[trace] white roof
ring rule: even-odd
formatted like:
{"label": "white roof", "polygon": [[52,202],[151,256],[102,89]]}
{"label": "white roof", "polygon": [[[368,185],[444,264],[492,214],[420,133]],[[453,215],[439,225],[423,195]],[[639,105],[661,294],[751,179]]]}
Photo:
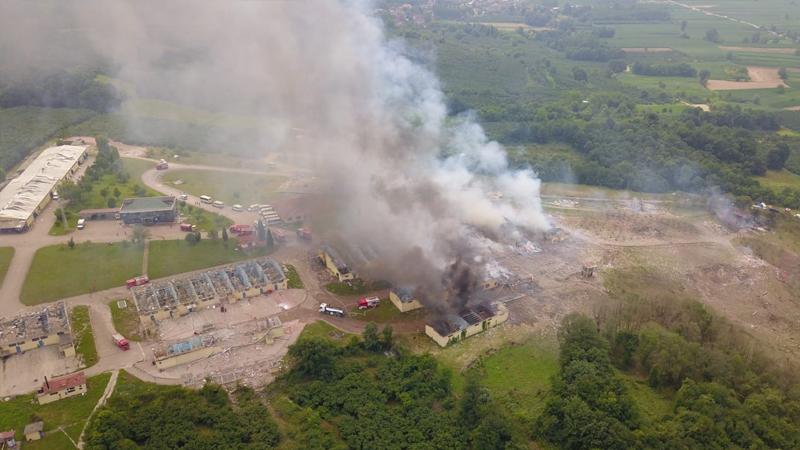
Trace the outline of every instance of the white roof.
{"label": "white roof", "polygon": [[10,181],[0,193],[0,221],[17,220],[26,221],[33,213],[36,208],[54,188],[55,184],[62,180],[86,150],[86,146],[63,145],[45,149],[19,176]]}

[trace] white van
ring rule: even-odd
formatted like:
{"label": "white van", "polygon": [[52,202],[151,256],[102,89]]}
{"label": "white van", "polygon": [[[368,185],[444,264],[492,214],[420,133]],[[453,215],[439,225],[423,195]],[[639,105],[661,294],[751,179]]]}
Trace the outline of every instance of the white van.
{"label": "white van", "polygon": [[75,227],[79,230],[81,230],[85,228],[86,219],[82,218],[80,218],[77,222],[77,226]]}
{"label": "white van", "polygon": [[211,204],[212,202],[212,197],[211,197],[207,195],[201,195],[199,198],[202,203]]}
{"label": "white van", "polygon": [[244,211],[244,208],[241,206],[243,205],[235,204],[233,205],[232,206],[232,210],[235,211],[240,212]]}
{"label": "white van", "polygon": [[224,203],[221,201],[214,201],[212,205],[213,206],[220,209],[224,208]]}
{"label": "white van", "polygon": [[251,204],[247,209],[248,213],[249,212],[257,211],[261,206],[258,204]]}

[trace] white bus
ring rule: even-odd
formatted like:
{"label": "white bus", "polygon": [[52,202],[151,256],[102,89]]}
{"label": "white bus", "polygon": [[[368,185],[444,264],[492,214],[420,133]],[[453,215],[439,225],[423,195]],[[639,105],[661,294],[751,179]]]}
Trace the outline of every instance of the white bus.
{"label": "white bus", "polygon": [[232,210],[235,211],[240,212],[244,211],[244,208],[241,206],[243,205],[235,204],[232,206]]}
{"label": "white bus", "polygon": [[211,204],[212,202],[212,197],[211,197],[207,195],[202,195],[199,197],[201,202],[204,203]]}
{"label": "white bus", "polygon": [[212,205],[213,206],[217,208],[224,208],[224,203],[221,201],[214,201]]}

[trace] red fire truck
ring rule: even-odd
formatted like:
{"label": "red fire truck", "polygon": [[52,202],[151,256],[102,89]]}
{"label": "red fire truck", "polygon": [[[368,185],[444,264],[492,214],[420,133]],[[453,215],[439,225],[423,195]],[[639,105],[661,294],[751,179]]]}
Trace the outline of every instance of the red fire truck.
{"label": "red fire truck", "polygon": [[149,277],[145,275],[133,278],[126,281],[126,286],[127,288],[131,288],[136,286],[140,286],[148,283],[149,281]]}
{"label": "red fire truck", "polygon": [[380,299],[377,297],[361,297],[358,304],[358,309],[363,310],[369,309],[377,307],[380,303]]}
{"label": "red fire truck", "polygon": [[121,335],[114,333],[116,334],[112,334],[112,338],[115,345],[119,348],[123,350],[129,350],[130,346],[128,340]]}

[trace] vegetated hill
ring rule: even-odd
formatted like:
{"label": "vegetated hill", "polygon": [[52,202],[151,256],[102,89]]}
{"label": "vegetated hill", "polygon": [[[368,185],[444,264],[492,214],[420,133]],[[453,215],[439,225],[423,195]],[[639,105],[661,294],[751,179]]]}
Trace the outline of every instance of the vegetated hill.
{"label": "vegetated hill", "polygon": [[66,127],[83,121],[93,116],[96,112],[85,109],[53,108],[27,106],[0,109],[0,166],[4,170],[8,170],[27,156],[32,150],[58,135],[60,131]]}
{"label": "vegetated hill", "polygon": [[[507,145],[529,146],[527,152],[515,152],[515,164],[533,167],[545,181],[567,181],[648,192],[703,191],[714,187],[741,197],[742,203],[755,199],[792,207],[800,207],[800,189],[783,190],[761,185],[753,178],[784,167],[799,138],[778,131],[781,126],[795,126],[789,114],[767,111],[752,102],[750,108],[732,104],[723,97],[705,89],[697,77],[660,76],[662,68],[681,68],[691,75],[688,56],[680,54],[631,55],[615,53],[607,40],[579,31],[562,30],[545,33],[502,32],[488,25],[460,23],[434,24],[426,29],[405,27],[395,30],[417,47],[437,56],[429,63],[440,74],[452,114],[473,109],[492,137]],[[709,77],[709,69],[724,75],[731,68],[718,48],[719,58],[696,64],[703,77]],[[574,151],[567,159],[535,151],[538,145],[563,143]],[[638,67],[658,68],[629,82],[631,75],[619,73],[639,60]],[[687,99],[703,103],[709,97],[715,98],[715,107],[707,113],[680,103]],[[655,79],[645,83],[640,79]]]}

